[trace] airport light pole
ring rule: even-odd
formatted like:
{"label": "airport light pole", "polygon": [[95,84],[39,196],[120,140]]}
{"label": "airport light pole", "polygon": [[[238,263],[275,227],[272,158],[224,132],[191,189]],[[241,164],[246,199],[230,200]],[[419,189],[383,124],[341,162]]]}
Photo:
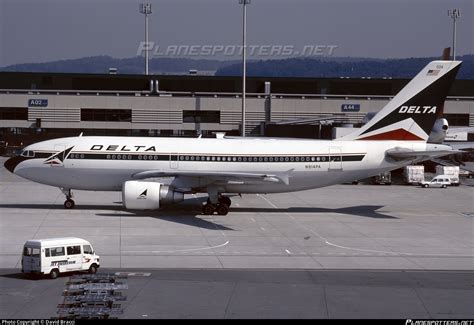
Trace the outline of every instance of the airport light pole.
{"label": "airport light pole", "polygon": [[151,3],[142,3],[139,5],[139,9],[140,13],[145,15],[145,74],[148,75],[148,53],[149,49],[148,36],[148,15],[152,13],[151,7]]}
{"label": "airport light pole", "polygon": [[242,137],[245,137],[245,113],[246,105],[245,107],[246,93],[246,8],[249,3],[250,5],[250,0],[239,0],[239,4],[243,4],[243,32],[242,63],[242,121],[241,125],[242,129],[241,133]]}
{"label": "airport light pole", "polygon": [[455,50],[456,42],[456,21],[460,16],[461,14],[460,9],[449,9],[448,12],[448,16],[450,16],[453,20],[453,47],[452,45],[453,51],[453,61],[456,60],[456,54]]}

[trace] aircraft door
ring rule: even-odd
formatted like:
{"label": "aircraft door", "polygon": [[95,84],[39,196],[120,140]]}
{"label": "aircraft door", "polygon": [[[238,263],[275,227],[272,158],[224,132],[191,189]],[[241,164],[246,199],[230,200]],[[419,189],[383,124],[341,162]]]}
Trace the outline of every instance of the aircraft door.
{"label": "aircraft door", "polygon": [[341,148],[339,147],[330,147],[329,150],[329,170],[342,170],[342,155]]}
{"label": "aircraft door", "polygon": [[173,169],[178,169],[179,165],[179,154],[177,153],[174,153],[170,154],[170,168]]}

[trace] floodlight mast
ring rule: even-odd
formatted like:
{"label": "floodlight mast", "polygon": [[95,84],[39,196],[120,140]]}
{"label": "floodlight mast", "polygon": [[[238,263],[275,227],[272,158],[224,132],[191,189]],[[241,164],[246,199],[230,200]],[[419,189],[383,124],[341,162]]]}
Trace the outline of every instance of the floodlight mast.
{"label": "floodlight mast", "polygon": [[152,12],[151,7],[151,3],[142,3],[139,5],[139,9],[140,13],[145,15],[145,74],[148,75],[148,53],[149,49],[148,34],[148,17]]}
{"label": "floodlight mast", "polygon": [[456,45],[456,21],[461,15],[460,9],[449,9],[448,12],[448,16],[450,16],[453,20],[453,60],[456,60],[456,53],[455,49]]}
{"label": "floodlight mast", "polygon": [[242,62],[242,109],[241,136],[245,138],[246,130],[245,122],[246,98],[246,8],[249,3],[250,5],[250,0],[239,0],[239,4],[243,4],[243,31]]}

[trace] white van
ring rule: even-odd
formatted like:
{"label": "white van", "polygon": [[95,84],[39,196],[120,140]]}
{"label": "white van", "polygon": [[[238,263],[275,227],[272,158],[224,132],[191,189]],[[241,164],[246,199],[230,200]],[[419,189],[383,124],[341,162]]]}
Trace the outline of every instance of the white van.
{"label": "white van", "polygon": [[451,184],[450,176],[448,175],[437,175],[430,181],[424,181],[420,182],[420,185],[425,188],[432,187],[436,187],[445,188]]}
{"label": "white van", "polygon": [[89,273],[96,273],[97,269],[100,265],[99,260],[99,256],[95,254],[92,245],[87,241],[80,238],[69,237],[67,238],[35,239],[27,241],[24,246],[22,256],[22,273],[30,273],[48,275],[53,279],[57,277],[60,273],[78,271],[89,271]]}

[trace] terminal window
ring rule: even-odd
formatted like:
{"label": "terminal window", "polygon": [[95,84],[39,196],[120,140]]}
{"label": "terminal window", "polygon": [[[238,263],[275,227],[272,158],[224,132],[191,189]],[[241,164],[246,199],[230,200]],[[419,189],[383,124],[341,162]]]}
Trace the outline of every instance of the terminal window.
{"label": "terminal window", "polygon": [[81,108],[81,121],[106,121],[127,122],[131,122],[132,113],[131,110],[125,109],[87,109]]}
{"label": "terminal window", "polygon": [[220,111],[202,111],[187,110],[183,111],[183,123],[220,123]]}
{"label": "terminal window", "polygon": [[469,114],[444,114],[444,117],[448,120],[449,126],[469,126]]}
{"label": "terminal window", "polygon": [[28,120],[28,109],[24,107],[0,107],[0,120]]}

